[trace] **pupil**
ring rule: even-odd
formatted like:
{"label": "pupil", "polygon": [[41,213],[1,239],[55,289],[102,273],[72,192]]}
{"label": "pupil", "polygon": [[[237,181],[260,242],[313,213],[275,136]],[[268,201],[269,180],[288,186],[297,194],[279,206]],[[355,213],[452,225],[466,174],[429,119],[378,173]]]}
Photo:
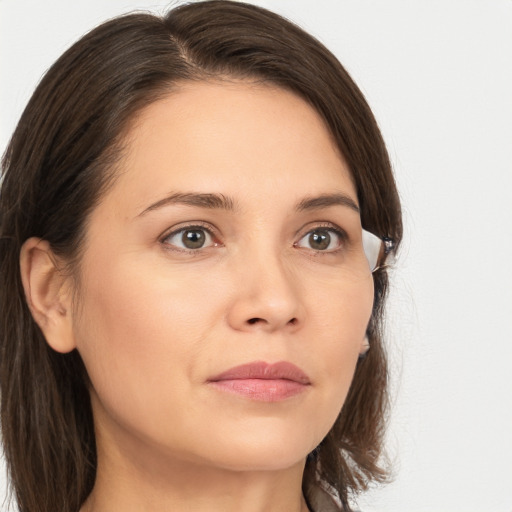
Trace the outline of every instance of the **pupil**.
{"label": "pupil", "polygon": [[182,237],[182,241],[185,247],[191,249],[201,248],[205,242],[205,233],[201,230],[188,230],[183,233]]}
{"label": "pupil", "polygon": [[309,238],[310,244],[313,249],[320,250],[324,250],[328,248],[330,244],[331,238],[327,231],[316,231],[311,234]]}

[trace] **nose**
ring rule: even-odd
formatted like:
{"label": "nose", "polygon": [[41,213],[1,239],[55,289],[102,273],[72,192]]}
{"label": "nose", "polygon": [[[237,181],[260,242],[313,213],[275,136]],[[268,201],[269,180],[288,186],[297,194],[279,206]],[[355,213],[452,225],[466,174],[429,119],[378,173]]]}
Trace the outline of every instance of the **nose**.
{"label": "nose", "polygon": [[301,298],[301,290],[300,281],[295,273],[283,263],[277,255],[254,254],[240,266],[240,271],[236,273],[235,295],[228,312],[228,322],[233,329],[243,331],[259,331],[271,332],[283,330],[292,332],[300,328],[304,321],[305,311]]}

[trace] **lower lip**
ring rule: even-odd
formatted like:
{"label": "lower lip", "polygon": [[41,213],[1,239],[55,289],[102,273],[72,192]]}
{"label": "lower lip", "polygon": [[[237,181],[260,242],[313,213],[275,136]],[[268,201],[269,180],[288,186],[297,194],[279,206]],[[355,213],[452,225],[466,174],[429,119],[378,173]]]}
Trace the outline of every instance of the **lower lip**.
{"label": "lower lip", "polygon": [[308,385],[285,379],[230,379],[210,382],[216,388],[226,392],[242,396],[256,401],[269,402],[275,402],[287,399],[306,391]]}

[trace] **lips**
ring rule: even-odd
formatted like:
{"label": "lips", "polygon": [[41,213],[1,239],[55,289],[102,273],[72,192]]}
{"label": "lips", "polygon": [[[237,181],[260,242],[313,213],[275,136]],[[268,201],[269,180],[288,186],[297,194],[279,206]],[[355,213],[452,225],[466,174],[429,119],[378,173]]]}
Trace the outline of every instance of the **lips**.
{"label": "lips", "polygon": [[259,361],[237,366],[208,379],[208,383],[218,390],[238,395],[253,400],[268,402],[274,402],[287,399],[306,391],[311,384],[309,378],[301,369],[289,362],[279,362],[272,364]]}

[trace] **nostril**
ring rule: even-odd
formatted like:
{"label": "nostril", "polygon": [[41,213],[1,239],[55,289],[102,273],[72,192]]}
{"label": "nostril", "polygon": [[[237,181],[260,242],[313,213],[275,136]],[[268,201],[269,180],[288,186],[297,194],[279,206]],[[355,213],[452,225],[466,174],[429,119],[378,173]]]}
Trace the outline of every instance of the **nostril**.
{"label": "nostril", "polygon": [[[260,322],[266,322],[264,319],[256,317],[252,318],[251,318],[246,322],[250,325],[253,325]],[[288,321],[288,324],[295,325],[296,325],[298,321],[297,318],[294,317]]]}
{"label": "nostril", "polygon": [[[250,326],[258,324],[271,325],[274,323],[271,319],[270,321],[264,318],[258,317],[254,317],[246,320],[246,325],[250,325]],[[293,326],[297,325],[299,321],[296,317],[292,317],[287,323],[286,321],[286,325],[290,325]]]}

